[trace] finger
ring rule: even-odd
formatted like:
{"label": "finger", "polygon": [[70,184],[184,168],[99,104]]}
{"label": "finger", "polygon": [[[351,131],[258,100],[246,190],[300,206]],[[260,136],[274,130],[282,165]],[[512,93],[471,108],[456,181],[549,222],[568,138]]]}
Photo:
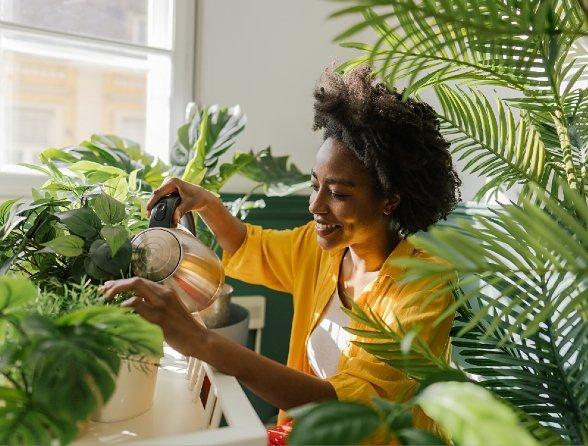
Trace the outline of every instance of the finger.
{"label": "finger", "polygon": [[178,178],[169,178],[158,188],[154,191],[152,195],[148,201],[146,207],[148,213],[149,213],[157,201],[161,198],[174,192],[178,190],[177,183]]}
{"label": "finger", "polygon": [[101,287],[101,291],[107,300],[112,298],[116,295],[124,292],[131,291],[142,298],[146,300],[153,306],[161,306],[163,303],[161,296],[170,291],[167,288],[154,282],[137,277],[126,279],[121,279],[107,282]]}
{"label": "finger", "polygon": [[127,299],[121,306],[133,308],[139,315],[148,321],[159,325],[161,321],[161,314],[144,300],[137,296],[132,297],[134,298]]}
{"label": "finger", "polygon": [[181,200],[180,202],[181,203],[177,206],[173,216],[173,221],[176,225],[179,224],[181,217],[189,211],[188,207],[182,204]]}

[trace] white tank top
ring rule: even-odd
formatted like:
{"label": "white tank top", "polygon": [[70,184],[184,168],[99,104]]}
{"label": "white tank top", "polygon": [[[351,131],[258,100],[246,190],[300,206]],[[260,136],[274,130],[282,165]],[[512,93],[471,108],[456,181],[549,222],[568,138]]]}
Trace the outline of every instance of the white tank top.
{"label": "white tank top", "polygon": [[307,353],[311,368],[318,377],[324,379],[333,375],[337,372],[338,363],[342,350],[347,347],[350,336],[350,334],[342,328],[349,326],[349,317],[340,309],[343,305],[336,289],[330,299],[324,312],[324,317],[312,332],[307,345]]}

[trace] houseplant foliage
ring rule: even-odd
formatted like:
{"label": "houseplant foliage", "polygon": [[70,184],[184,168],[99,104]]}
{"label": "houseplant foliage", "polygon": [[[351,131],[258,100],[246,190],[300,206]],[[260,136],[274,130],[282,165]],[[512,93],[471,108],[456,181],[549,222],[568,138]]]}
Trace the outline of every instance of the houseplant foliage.
{"label": "houseplant foliage", "polygon": [[[186,109],[186,123],[177,130],[178,139],[171,152],[172,174],[192,183],[197,184],[218,195],[222,188],[233,175],[238,174],[244,176],[252,182],[252,187],[247,193],[233,202],[226,202],[225,205],[233,215],[245,219],[249,210],[266,206],[262,200],[249,201],[254,192],[261,191],[267,196],[285,196],[307,187],[309,183],[309,175],[303,173],[293,164],[289,162],[287,156],[273,156],[270,147],[257,151],[242,152],[236,151],[228,162],[221,163],[220,158],[235,144],[235,139],[243,130],[246,124],[246,117],[238,105],[228,108],[216,105],[200,108],[191,102]],[[197,224],[198,237],[216,251],[218,247],[213,235],[206,225],[195,216]]]}
{"label": "houseplant foliage", "polygon": [[[258,152],[236,153],[230,161],[221,164],[220,158],[235,142],[246,121],[239,108],[206,107],[201,110],[189,105],[187,123],[179,128],[173,159],[177,161],[178,148],[185,150],[185,165],[180,161],[173,167],[142,151],[138,143],[113,135],[95,135],[76,146],[45,149],[40,156],[40,164],[27,166],[46,175],[48,179],[39,190],[32,190],[32,200],[8,200],[0,205],[0,331],[2,341],[0,351],[0,443],[30,444],[67,443],[77,436],[78,425],[111,396],[122,357],[160,356],[163,342],[160,329],[126,310],[104,302],[96,287],[101,281],[130,276],[131,238],[148,225],[145,204],[152,193],[171,174],[179,175],[218,194],[228,178],[241,173],[254,181],[254,190],[261,189],[267,194],[290,193],[308,178],[284,157],[273,157],[269,148]],[[264,204],[246,201],[251,192],[236,203],[226,205],[244,218],[246,209]],[[215,243],[208,229],[201,223],[201,234],[210,245]],[[27,276],[31,281],[4,276],[13,272]]]}
{"label": "houseplant foliage", "polygon": [[[231,160],[220,164],[220,157],[235,144],[235,139],[245,126],[246,119],[238,107],[227,108],[215,106],[199,109],[190,104],[187,114],[188,122],[178,129],[178,140],[172,152],[173,167],[143,152],[137,143],[114,135],[95,135],[77,146],[47,149],[40,154],[41,165],[28,165],[49,178],[39,191],[33,190],[33,201],[10,200],[0,205],[0,272],[17,271],[25,273],[45,288],[59,287],[66,282],[79,282],[86,276],[97,282],[128,276],[131,257],[131,237],[147,227],[146,202],[154,189],[158,187],[168,175],[172,174],[217,193],[234,174],[241,174],[254,181],[254,189],[230,208],[245,218],[247,208],[263,205],[263,201],[247,202],[248,198],[254,190],[262,189],[267,195],[288,194],[306,185],[308,178],[284,157],[273,157],[270,148],[248,153],[236,152]],[[215,243],[209,230],[201,223],[199,235],[210,245]]]}
{"label": "houseplant foliage", "polygon": [[[396,262],[409,268],[403,281],[428,280],[431,285],[444,285],[435,293],[424,294],[423,308],[442,293],[453,292],[457,301],[438,321],[457,310],[456,325],[452,333],[455,364],[445,364],[431,355],[418,337],[418,327],[406,327],[399,333],[381,322],[378,315],[355,307],[349,316],[363,324],[364,330],[356,334],[359,345],[420,383],[416,396],[406,404],[418,404],[421,392],[453,386],[456,379],[485,389],[518,416],[519,424],[542,444],[588,444],[588,207],[587,203],[588,103],[585,68],[588,13],[583,2],[570,0],[402,0],[350,0],[332,16],[359,16],[358,23],[337,36],[344,46],[357,49],[362,54],[339,67],[343,71],[367,62],[389,87],[406,82],[405,97],[426,91],[437,95],[442,134],[451,142],[454,155],[465,162],[465,170],[488,178],[476,197],[482,200],[513,189],[519,193],[514,201],[498,198],[499,203],[466,219],[458,218],[412,238],[412,243],[445,261],[435,265],[403,258]],[[463,424],[448,421],[452,411],[423,410],[443,427],[456,444],[471,444],[460,434],[475,417]],[[403,444],[412,444],[390,418],[380,416],[380,425]],[[348,41],[359,31],[372,28],[377,36],[375,45]],[[295,422],[297,444],[306,443],[308,417],[303,413]],[[486,431],[486,441],[495,441],[503,426]],[[458,400],[454,406],[472,412],[466,401]],[[330,423],[332,429],[345,429],[345,421]],[[514,437],[506,437],[507,444],[520,444]],[[457,272],[460,281],[448,281]]]}
{"label": "houseplant foliage", "polygon": [[122,357],[130,355],[151,355],[157,357],[162,355],[162,336],[159,328],[147,323],[138,316],[118,306],[86,305],[93,300],[88,296],[98,294],[94,286],[68,290],[65,312],[62,296],[43,295],[28,279],[2,276],[0,280],[0,324],[1,336],[0,359],[0,444],[50,444],[53,440],[63,444],[73,440],[78,432],[78,428],[100,404],[107,401],[113,392]]}

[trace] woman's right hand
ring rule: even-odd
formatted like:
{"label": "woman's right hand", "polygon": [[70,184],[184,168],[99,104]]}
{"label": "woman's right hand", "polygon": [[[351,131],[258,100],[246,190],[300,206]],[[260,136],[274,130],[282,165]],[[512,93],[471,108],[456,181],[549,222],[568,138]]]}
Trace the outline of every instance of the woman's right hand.
{"label": "woman's right hand", "polygon": [[147,211],[149,216],[153,207],[158,200],[163,197],[173,193],[178,193],[180,197],[180,201],[174,213],[173,220],[176,225],[185,213],[192,211],[202,211],[212,199],[217,198],[211,193],[202,187],[184,181],[178,178],[169,178],[164,181],[162,185],[154,191],[147,204]]}

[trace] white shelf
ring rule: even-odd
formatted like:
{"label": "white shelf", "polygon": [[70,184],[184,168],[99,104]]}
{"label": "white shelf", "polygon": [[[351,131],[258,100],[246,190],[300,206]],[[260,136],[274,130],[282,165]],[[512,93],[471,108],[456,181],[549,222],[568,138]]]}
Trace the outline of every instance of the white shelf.
{"label": "white shelf", "polygon": [[[231,445],[262,446],[266,444],[266,431],[236,379],[219,372],[207,365],[191,358],[190,368],[185,359],[171,348],[167,347],[159,369],[153,407],[145,413],[130,420],[110,423],[91,422],[85,435],[75,442],[76,446],[129,443],[147,445],[210,445],[227,446]],[[200,392],[206,376],[211,383],[206,406],[200,399]],[[229,426],[218,427],[222,414]]]}

